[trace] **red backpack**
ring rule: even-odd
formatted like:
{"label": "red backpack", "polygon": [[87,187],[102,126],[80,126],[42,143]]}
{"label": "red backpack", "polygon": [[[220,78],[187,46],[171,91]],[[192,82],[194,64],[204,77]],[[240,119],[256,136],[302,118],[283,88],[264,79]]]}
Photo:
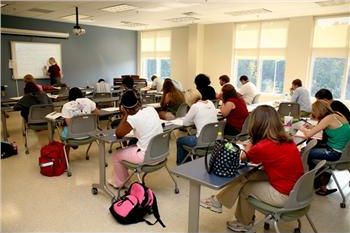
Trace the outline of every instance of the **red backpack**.
{"label": "red backpack", "polygon": [[[137,182],[133,182],[126,193],[113,203],[109,209],[114,218],[121,224],[131,224],[141,222],[145,222],[150,225],[155,225],[158,221],[164,228],[165,226],[160,217],[156,197],[152,190],[144,185]],[[156,219],[155,223],[152,223],[145,219],[145,216],[149,214],[153,214]]]}
{"label": "red backpack", "polygon": [[41,154],[39,158],[40,173],[43,175],[51,177],[52,176],[58,176],[64,173],[67,167],[67,166],[64,153],[64,144],[54,141],[46,145],[41,148]]}

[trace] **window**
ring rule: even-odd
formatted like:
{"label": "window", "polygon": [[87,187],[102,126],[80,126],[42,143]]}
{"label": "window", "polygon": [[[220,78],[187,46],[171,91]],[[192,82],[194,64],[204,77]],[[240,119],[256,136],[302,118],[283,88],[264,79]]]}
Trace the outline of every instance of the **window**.
{"label": "window", "polygon": [[317,18],[315,22],[313,46],[312,56],[311,93],[313,96],[320,88],[326,88],[330,90],[335,98],[342,99],[346,99],[350,100],[349,61],[349,41],[350,35],[349,36],[350,27],[349,29],[350,17],[341,17]]}
{"label": "window", "polygon": [[167,77],[171,76],[171,62],[170,58],[171,38],[171,31],[152,31],[150,32],[141,32],[141,74],[143,78],[149,79],[152,75],[156,74],[161,77]]}
{"label": "window", "polygon": [[237,86],[240,86],[239,77],[243,75],[247,75],[250,81],[256,85],[261,92],[272,93],[283,93],[285,63],[285,50],[287,43],[288,21],[274,21],[272,22],[250,23],[238,24],[236,25],[234,59],[234,78],[235,76]]}

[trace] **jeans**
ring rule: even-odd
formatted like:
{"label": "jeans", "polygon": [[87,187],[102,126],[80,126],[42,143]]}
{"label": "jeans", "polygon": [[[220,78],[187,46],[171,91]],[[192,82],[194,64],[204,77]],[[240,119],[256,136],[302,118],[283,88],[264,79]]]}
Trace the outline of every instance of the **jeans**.
{"label": "jeans", "polygon": [[177,162],[176,160],[177,165],[180,165],[186,157],[188,153],[184,148],[183,146],[185,145],[191,147],[196,146],[197,142],[197,137],[195,136],[183,136],[185,137],[178,138],[177,141]]}
{"label": "jeans", "polygon": [[309,153],[308,160],[309,170],[313,169],[316,165],[316,163],[312,160],[319,160],[336,161],[340,159],[341,155],[341,153],[333,150],[329,147],[325,147],[323,148],[315,148],[311,149]]}

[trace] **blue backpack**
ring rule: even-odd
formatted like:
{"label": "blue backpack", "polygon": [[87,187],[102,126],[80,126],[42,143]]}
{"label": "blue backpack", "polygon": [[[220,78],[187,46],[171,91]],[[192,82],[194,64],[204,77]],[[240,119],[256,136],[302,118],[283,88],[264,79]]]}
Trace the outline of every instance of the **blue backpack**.
{"label": "blue backpack", "polygon": [[[164,228],[165,226],[160,217],[156,197],[152,190],[144,185],[135,181],[129,188],[124,195],[120,197],[113,203],[109,209],[114,218],[120,223],[125,225],[130,224],[141,222],[145,222],[150,225],[155,225],[158,221]],[[153,214],[156,219],[154,223],[149,222],[148,220],[144,219],[146,215],[151,215],[149,214]]]}

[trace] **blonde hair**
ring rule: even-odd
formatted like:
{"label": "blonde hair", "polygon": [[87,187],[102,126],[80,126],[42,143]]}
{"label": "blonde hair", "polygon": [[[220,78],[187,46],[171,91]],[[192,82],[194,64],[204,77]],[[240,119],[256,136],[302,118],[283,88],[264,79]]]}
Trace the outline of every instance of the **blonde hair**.
{"label": "blonde hair", "polygon": [[319,121],[321,120],[325,117],[331,114],[335,113],[332,109],[327,101],[323,100],[316,100],[312,105],[312,111],[311,113],[313,118],[314,118]]}
{"label": "blonde hair", "polygon": [[54,57],[50,57],[49,59],[49,63],[50,62],[56,63],[56,61]]}
{"label": "blonde hair", "polygon": [[190,106],[197,102],[198,101],[202,99],[202,96],[200,92],[196,89],[190,89],[186,91],[184,97],[185,95],[185,101],[188,106]]}
{"label": "blonde hair", "polygon": [[34,82],[35,80],[33,76],[34,75],[28,74],[24,76],[24,82],[26,83],[30,82]]}

